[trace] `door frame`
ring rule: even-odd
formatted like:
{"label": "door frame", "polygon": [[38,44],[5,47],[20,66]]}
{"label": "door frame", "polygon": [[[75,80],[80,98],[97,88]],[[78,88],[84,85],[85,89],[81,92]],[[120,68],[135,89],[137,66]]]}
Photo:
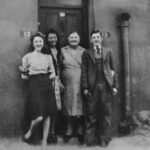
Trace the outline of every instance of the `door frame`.
{"label": "door frame", "polygon": [[[84,48],[88,48],[89,46],[89,30],[88,26],[89,28],[88,21],[88,11],[89,13],[88,8],[88,6],[89,0],[82,0],[82,6],[75,6],[61,5],[63,6],[59,5],[60,6],[53,5],[55,6],[49,5],[44,5],[44,3],[40,4],[40,0],[38,0],[38,26],[40,25],[39,18],[40,15],[39,14],[40,8],[50,8],[48,9],[56,8],[58,9],[61,8],[73,9],[71,8],[76,9],[81,9],[83,16],[83,27],[84,31],[83,31],[85,35],[85,36],[87,39],[85,41],[85,45],[86,47]],[[38,28],[39,30],[39,27]]]}

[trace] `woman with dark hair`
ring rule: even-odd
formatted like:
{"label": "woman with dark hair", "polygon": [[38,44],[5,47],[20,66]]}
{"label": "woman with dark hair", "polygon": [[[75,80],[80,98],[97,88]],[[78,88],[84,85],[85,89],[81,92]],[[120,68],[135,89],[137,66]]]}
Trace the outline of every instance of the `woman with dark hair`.
{"label": "woman with dark hair", "polygon": [[51,56],[43,53],[44,44],[44,37],[41,33],[37,33],[31,37],[31,48],[32,52],[27,53],[22,59],[22,65],[18,68],[21,70],[22,74],[22,79],[27,79],[27,77],[29,81],[28,92],[28,100],[27,105],[30,116],[31,123],[29,128],[27,132],[25,133],[24,138],[25,141],[29,140],[32,134],[33,128],[38,124],[43,121],[43,135],[42,146],[42,150],[46,149],[48,133],[49,131],[50,120],[51,116],[55,116],[56,112],[57,112],[54,92],[53,85],[53,78],[55,78],[55,72],[53,63],[52,58]]}
{"label": "woman with dark hair", "polygon": [[50,54],[52,55],[53,63],[54,61],[54,66],[56,74],[57,77],[59,74],[59,64],[58,66],[59,62],[60,53],[59,40],[59,36],[57,32],[58,31],[56,31],[52,29],[51,29],[47,31],[46,34],[46,43],[48,46],[48,51],[47,48],[45,52],[46,54]]}
{"label": "woman with dark hair", "polygon": [[[55,83],[54,87],[55,89],[55,95],[57,107],[58,110],[61,110],[61,104],[60,89],[63,89],[64,88],[60,81],[59,76],[60,76],[59,67],[60,48],[59,47],[59,38],[58,34],[55,30],[51,29],[47,31],[46,36],[46,42],[48,46],[48,49],[46,53],[51,55],[53,60],[55,72],[56,74],[55,81],[54,79]],[[55,133],[55,128],[56,116],[52,116],[51,119],[50,132],[48,138],[48,142],[51,143],[57,143],[57,137]]]}
{"label": "woman with dark hair", "polygon": [[[66,116],[67,124],[67,128],[64,137],[64,142],[68,142],[71,137],[75,135],[77,135],[78,139],[81,144],[83,143],[83,101],[81,91],[81,80],[80,82],[81,76],[81,69],[82,59],[82,55],[85,49],[79,45],[80,41],[80,37],[78,33],[75,31],[76,32],[71,32],[68,37],[68,42],[69,44],[61,49],[61,60],[62,68],[61,66],[62,77],[62,81],[65,87],[65,89],[62,97],[62,101],[63,105],[62,110],[65,116]],[[74,127],[76,126],[76,130],[73,129],[75,129]]]}

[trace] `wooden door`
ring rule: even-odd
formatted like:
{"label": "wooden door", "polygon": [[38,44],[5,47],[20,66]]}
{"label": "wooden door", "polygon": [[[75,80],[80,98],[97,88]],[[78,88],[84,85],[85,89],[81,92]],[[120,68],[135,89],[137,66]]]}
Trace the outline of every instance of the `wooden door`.
{"label": "wooden door", "polygon": [[[85,0],[38,0],[39,4],[38,19],[39,25],[38,27],[39,31],[43,32],[44,34],[47,30],[51,29],[55,29],[59,34],[60,38],[60,45],[61,47],[66,45],[67,43],[67,38],[70,32],[75,31],[76,31],[80,34],[81,40],[80,45],[86,48],[88,47],[88,25],[87,20]],[[58,113],[56,124],[56,130],[58,134],[63,134],[65,130],[66,124],[65,117],[61,114],[63,113]],[[60,123],[61,121],[61,125]]]}
{"label": "wooden door", "polygon": [[70,32],[74,31],[78,31],[81,37],[81,42],[79,43],[83,46],[86,46],[86,40],[85,35],[86,35],[84,27],[84,21],[83,17],[82,10],[81,8],[59,8],[55,7],[53,8],[45,7],[41,7],[39,10],[39,31],[43,32],[44,34],[47,30],[52,29],[56,29],[54,30],[58,31],[60,38],[60,45],[63,46],[67,44],[67,38]]}

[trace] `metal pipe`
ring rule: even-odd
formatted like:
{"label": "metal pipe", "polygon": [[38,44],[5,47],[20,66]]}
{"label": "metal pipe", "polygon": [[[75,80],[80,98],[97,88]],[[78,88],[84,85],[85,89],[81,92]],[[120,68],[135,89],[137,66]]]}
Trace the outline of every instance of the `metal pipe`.
{"label": "metal pipe", "polygon": [[119,24],[121,31],[122,45],[123,51],[124,65],[124,69],[125,85],[125,116],[129,114],[131,110],[131,106],[130,91],[131,90],[130,87],[130,60],[129,43],[129,24],[130,14],[126,13],[122,13],[120,16],[120,26]]}
{"label": "metal pipe", "polygon": [[94,0],[87,0],[88,2],[88,21],[89,29],[90,31],[94,29],[95,29],[95,15],[94,8],[95,10],[94,3],[95,3]]}

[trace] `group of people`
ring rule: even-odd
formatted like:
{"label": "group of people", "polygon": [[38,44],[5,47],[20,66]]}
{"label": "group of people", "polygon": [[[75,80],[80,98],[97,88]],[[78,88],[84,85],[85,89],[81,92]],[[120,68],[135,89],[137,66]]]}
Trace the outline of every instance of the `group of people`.
{"label": "group of people", "polygon": [[22,63],[19,67],[22,79],[29,80],[28,89],[28,93],[27,108],[30,115],[30,127],[22,138],[26,141],[29,140],[33,132],[34,127],[41,122],[43,126],[42,150],[45,150],[47,143],[57,143],[57,136],[55,132],[56,119],[58,110],[61,110],[66,119],[66,127],[63,135],[63,139],[66,144],[73,136],[77,136],[80,143],[84,143],[89,146],[101,145],[102,146],[107,146],[111,139],[111,117],[112,111],[111,106],[112,100],[112,96],[116,94],[118,89],[117,84],[117,80],[114,66],[114,62],[111,49],[102,46],[103,37],[98,29],[91,32],[91,38],[90,36],[91,46],[87,51],[79,45],[80,41],[80,35],[75,31],[69,34],[68,39],[68,45],[61,48],[59,46],[59,37],[56,31],[51,29],[47,32],[45,36],[39,32],[33,35],[31,38],[30,52],[23,56]]}

